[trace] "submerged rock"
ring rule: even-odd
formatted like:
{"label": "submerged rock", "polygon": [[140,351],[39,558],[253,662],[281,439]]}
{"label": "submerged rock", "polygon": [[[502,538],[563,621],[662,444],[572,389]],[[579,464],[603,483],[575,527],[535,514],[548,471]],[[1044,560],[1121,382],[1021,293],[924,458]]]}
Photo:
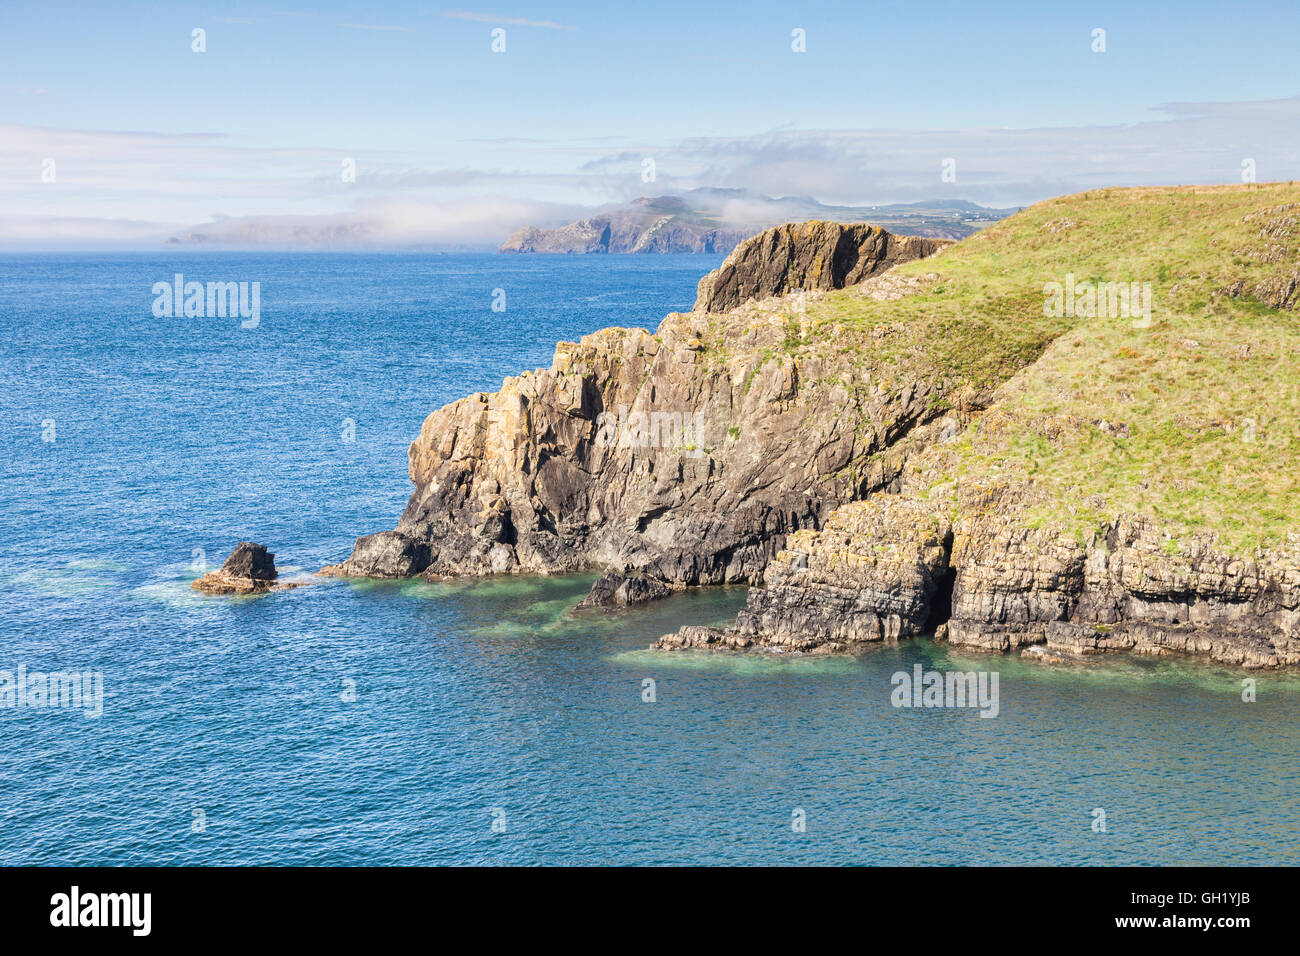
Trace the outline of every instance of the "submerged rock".
{"label": "submerged rock", "polygon": [[238,544],[219,570],[211,572],[192,582],[191,588],[211,594],[253,594],[299,586],[299,583],[277,583],[278,574],[274,562],[274,556],[264,545],[243,541]]}
{"label": "submerged rock", "polygon": [[659,579],[645,575],[628,575],[610,571],[597,580],[593,585],[587,597],[577,607],[624,607],[654,600],[669,595],[674,589]]}
{"label": "submerged rock", "polygon": [[740,635],[733,629],[728,629],[695,625],[682,626],[676,633],[663,635],[654,646],[656,649],[669,650],[697,649],[738,650],[745,649],[751,646],[752,642]]}
{"label": "submerged rock", "polygon": [[1044,645],[1032,645],[1023,649],[1020,654],[1022,659],[1052,666],[1076,666],[1086,664],[1091,662],[1087,656],[1056,649],[1049,648]]}

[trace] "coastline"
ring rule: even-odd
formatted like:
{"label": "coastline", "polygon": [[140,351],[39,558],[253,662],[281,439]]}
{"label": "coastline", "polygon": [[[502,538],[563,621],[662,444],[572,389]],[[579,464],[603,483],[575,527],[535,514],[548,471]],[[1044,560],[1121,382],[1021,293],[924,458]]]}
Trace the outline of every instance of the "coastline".
{"label": "coastline", "polygon": [[[703,584],[751,584],[748,606],[729,629],[684,626],[654,646],[834,651],[936,631],[952,644],[1008,652],[1037,646],[1030,656],[1053,662],[1100,652],[1188,653],[1251,669],[1300,665],[1300,536],[1271,529],[1251,551],[1211,527],[1188,531],[1175,517],[1111,504],[1108,496],[1045,483],[995,445],[1006,434],[1045,443],[1070,481],[1070,453],[1139,436],[1134,422],[1043,412],[1026,402],[1080,356],[1079,346],[1110,350],[1128,365],[1172,338],[1199,363],[1205,350],[1179,327],[1190,322],[1210,334],[1182,282],[1162,292],[1153,319],[1151,285],[1134,293],[1132,327],[1076,314],[1072,271],[1068,308],[987,274],[986,259],[1029,249],[1045,263],[1114,255],[1114,243],[1166,207],[1199,203],[1220,232],[1277,237],[1296,189],[1271,185],[1267,194],[1235,188],[1110,190],[1042,203],[956,245],[896,237],[872,227],[812,222],[782,226],[750,238],[701,281],[693,312],[670,314],[655,331],[612,328],[557,346],[552,367],[507,379],[497,394],[477,393],[430,414],[410,451],[411,498],[396,530],[360,537],[351,557],[325,572],[386,577],[558,573],[582,569],[605,573],[584,604],[617,607]],[[949,288],[967,283],[973,278],[1008,289],[991,313],[950,312],[980,334],[965,353],[901,316],[949,315]],[[1244,298],[1272,295],[1273,279],[1229,282],[1211,271],[1201,276],[1214,310],[1259,314]],[[1098,202],[1110,218],[1102,230],[1060,212]],[[1138,494],[1159,474],[1162,452],[1135,463]],[[1252,420],[1214,424],[1224,436],[1255,440]],[[1171,370],[1195,389],[1201,369],[1185,361]],[[1283,284],[1271,305],[1282,321],[1289,304]],[[1253,358],[1250,345],[1238,347],[1232,374]],[[1021,345],[1034,308],[1032,349]],[[1031,283],[1040,266],[1023,265]]]}

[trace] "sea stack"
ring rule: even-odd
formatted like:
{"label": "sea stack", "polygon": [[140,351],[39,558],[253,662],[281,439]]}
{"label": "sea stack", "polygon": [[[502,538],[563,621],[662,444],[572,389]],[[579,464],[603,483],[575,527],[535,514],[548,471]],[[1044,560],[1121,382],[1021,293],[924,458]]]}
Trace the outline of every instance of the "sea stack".
{"label": "sea stack", "polygon": [[242,540],[236,547],[219,570],[211,572],[196,580],[191,585],[194,589],[213,594],[251,594],[269,591],[276,587],[277,572],[274,562],[274,555],[263,545]]}

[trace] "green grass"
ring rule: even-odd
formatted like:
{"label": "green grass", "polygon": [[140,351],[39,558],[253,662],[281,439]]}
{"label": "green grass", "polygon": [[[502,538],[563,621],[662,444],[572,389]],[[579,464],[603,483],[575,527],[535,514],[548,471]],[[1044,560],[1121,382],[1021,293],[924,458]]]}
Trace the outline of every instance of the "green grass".
{"label": "green grass", "polygon": [[[918,467],[968,490],[997,482],[1022,482],[1033,491],[1026,521],[1084,535],[1123,512],[1151,514],[1174,535],[1214,530],[1225,546],[1240,553],[1279,542],[1300,528],[1300,442],[1300,313],[1219,291],[1243,279],[1249,289],[1300,272],[1300,206],[1243,221],[1249,215],[1300,201],[1300,187],[1282,186],[1110,189],[1055,199],[1036,205],[927,260],[904,265],[895,272],[920,278],[936,272],[940,279],[903,300],[872,301],[858,287],[838,291],[808,305],[809,333],[791,347],[794,358],[831,345],[856,351],[856,380],[894,390],[919,379],[998,391],[995,407],[952,443],[932,449]],[[1151,283],[1155,303],[1149,328],[1123,318],[1044,315],[1044,284],[1065,281],[1068,273],[1081,280]]]}

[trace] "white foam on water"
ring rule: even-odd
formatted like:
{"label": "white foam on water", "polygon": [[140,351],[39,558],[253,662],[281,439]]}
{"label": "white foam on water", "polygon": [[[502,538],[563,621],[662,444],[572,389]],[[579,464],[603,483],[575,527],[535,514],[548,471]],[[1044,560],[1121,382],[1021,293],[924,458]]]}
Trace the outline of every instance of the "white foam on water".
{"label": "white foam on water", "polygon": [[203,596],[190,587],[187,581],[168,580],[151,583],[132,589],[131,594],[140,599],[161,603],[171,607],[191,609],[204,603]]}
{"label": "white foam on water", "polygon": [[43,596],[69,599],[90,596],[112,587],[118,582],[89,570],[68,565],[62,568],[27,570],[14,575],[0,576],[0,582]]}
{"label": "white foam on water", "polygon": [[859,657],[846,655],[814,655],[798,653],[775,653],[760,651],[657,650],[647,648],[615,654],[606,659],[611,663],[625,667],[705,671],[709,670],[722,671],[741,676],[765,677],[770,676],[844,674],[857,669],[860,664]]}

